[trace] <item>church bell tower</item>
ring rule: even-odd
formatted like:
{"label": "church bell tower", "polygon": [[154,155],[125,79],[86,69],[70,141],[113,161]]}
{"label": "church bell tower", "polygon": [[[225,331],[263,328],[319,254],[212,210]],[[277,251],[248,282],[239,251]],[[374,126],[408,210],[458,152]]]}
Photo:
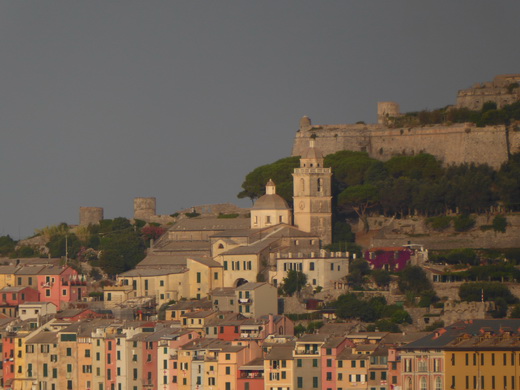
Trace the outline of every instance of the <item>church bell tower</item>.
{"label": "church bell tower", "polygon": [[300,159],[300,167],[295,169],[293,175],[294,222],[294,223],[300,230],[314,234],[321,238],[322,245],[326,245],[332,243],[331,182],[331,178],[332,174],[331,169],[323,167],[324,158],[321,152],[314,146],[314,139],[311,139],[309,146]]}

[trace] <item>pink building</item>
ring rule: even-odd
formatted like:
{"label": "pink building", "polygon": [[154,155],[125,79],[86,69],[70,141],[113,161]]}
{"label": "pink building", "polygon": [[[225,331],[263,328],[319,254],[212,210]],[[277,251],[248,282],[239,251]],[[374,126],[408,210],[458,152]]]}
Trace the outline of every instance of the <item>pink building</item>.
{"label": "pink building", "polygon": [[322,345],[321,350],[322,384],[322,388],[327,389],[333,389],[337,388],[337,356],[348,346],[353,346],[353,343],[348,339],[344,337],[331,337]]}
{"label": "pink building", "polygon": [[23,303],[28,302],[35,302],[39,300],[39,292],[33,288],[20,286],[18,287],[5,287],[0,290],[0,304],[2,305],[17,306]]}
{"label": "pink building", "polygon": [[38,288],[40,295],[40,301],[45,302],[53,302],[57,307],[59,311],[62,306],[62,303],[80,301],[82,297],[86,295],[86,283],[78,273],[77,271],[72,268],[67,266],[63,267],[47,266],[39,272],[37,276],[38,280]]}

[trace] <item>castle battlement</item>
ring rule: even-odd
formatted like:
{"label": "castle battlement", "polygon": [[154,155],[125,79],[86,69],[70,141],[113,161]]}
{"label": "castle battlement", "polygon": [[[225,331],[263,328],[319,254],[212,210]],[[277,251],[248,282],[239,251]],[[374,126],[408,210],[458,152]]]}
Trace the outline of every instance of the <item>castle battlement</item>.
{"label": "castle battlement", "polygon": [[[384,124],[387,117],[400,117],[399,106],[392,102],[379,102],[378,107],[378,124],[366,124],[362,123],[352,124],[313,125],[310,118],[304,116],[300,121],[300,126],[294,139],[292,156],[301,155],[306,149],[310,139],[314,139],[316,146],[326,155],[345,150],[367,152],[370,157],[385,161],[396,155],[413,155],[421,153],[428,153],[433,155],[445,164],[485,163],[496,169],[508,159],[508,154],[520,152],[520,131],[502,125],[479,127],[472,123],[440,124],[425,126],[390,128]],[[520,100],[520,88],[513,88],[509,94],[507,86],[520,81],[520,75],[501,75],[496,77],[493,82],[466,90],[459,91],[457,106],[470,108],[479,104],[478,110],[486,101],[495,101],[499,107]]]}

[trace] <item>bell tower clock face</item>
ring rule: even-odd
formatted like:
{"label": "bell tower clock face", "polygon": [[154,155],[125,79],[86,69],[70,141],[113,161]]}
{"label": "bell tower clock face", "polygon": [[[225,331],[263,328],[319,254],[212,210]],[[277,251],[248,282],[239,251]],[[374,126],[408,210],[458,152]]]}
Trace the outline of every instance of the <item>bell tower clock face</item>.
{"label": "bell tower clock face", "polygon": [[303,210],[305,209],[305,203],[304,201],[300,201],[299,206],[300,209]]}

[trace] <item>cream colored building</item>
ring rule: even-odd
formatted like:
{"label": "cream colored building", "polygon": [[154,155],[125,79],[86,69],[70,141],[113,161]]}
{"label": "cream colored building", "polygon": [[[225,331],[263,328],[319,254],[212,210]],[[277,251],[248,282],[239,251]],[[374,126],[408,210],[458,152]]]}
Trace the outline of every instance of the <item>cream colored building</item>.
{"label": "cream colored building", "polygon": [[264,315],[274,314],[278,314],[278,303],[277,288],[268,283],[249,282],[241,285],[235,289],[236,304],[238,305],[238,310],[234,311],[250,318],[257,318]]}
{"label": "cream colored building", "polygon": [[178,300],[183,297],[189,298],[189,287],[187,283],[187,277],[188,269],[184,267],[171,267],[167,268],[137,268],[118,275],[117,282],[117,286],[130,286],[134,293],[133,297],[155,296],[158,304],[161,305],[172,300]]}
{"label": "cream colored building", "polygon": [[337,288],[344,283],[343,278],[349,273],[349,253],[345,252],[327,252],[323,250],[317,252],[311,252],[310,255],[304,255],[300,253],[293,253],[277,254],[276,265],[276,269],[269,272],[269,280],[274,286],[279,286],[290,270],[301,271],[307,276],[307,284],[315,288],[319,286],[325,289],[333,289]]}

